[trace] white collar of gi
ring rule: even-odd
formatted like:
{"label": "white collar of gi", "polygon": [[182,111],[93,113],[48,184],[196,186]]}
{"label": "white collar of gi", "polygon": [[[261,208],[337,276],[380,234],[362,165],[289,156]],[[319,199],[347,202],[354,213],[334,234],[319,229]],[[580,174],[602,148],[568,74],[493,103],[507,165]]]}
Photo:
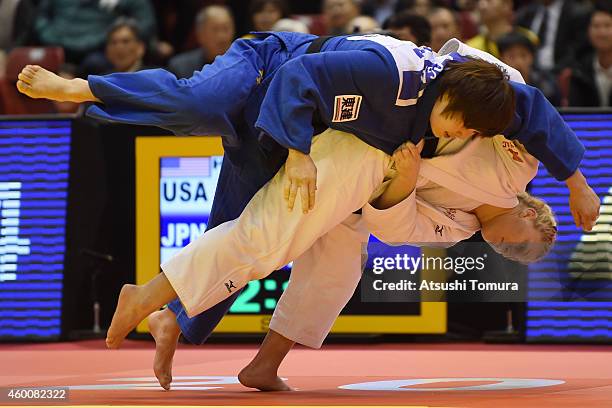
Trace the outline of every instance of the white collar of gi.
{"label": "white collar of gi", "polygon": [[492,55],[481,50],[471,47],[457,39],[454,38],[447,41],[441,48],[438,54],[442,56],[454,53],[464,56],[481,59],[496,65],[504,69],[509,76],[510,80],[516,82],[523,84],[526,83],[519,71],[512,67],[504,63]]}

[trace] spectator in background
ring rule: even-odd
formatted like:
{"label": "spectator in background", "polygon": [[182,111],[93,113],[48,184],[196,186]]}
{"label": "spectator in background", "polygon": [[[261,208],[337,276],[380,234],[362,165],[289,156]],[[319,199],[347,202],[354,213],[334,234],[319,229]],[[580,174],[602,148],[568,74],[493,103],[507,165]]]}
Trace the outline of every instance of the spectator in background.
{"label": "spectator in background", "polygon": [[224,6],[213,5],[206,7],[197,14],[196,21],[196,35],[199,48],[179,54],[171,59],[167,68],[179,78],[187,78],[192,76],[194,71],[200,71],[204,65],[212,63],[216,56],[224,54],[230,46],[235,36],[235,24],[230,10]]}
{"label": "spectator in background", "polygon": [[[4,77],[5,77],[6,73],[7,59],[8,61],[6,53],[2,50],[0,50],[0,79]],[[1,105],[0,107],[1,109]]]}
{"label": "spectator in background", "polygon": [[250,14],[254,31],[272,31],[273,27],[280,19],[289,17],[289,12],[287,4],[284,0],[252,0],[250,7]]}
{"label": "spectator in background", "polygon": [[113,25],[108,32],[107,36],[105,52],[106,59],[109,61],[112,67],[110,72],[134,72],[145,68],[143,65],[143,59],[146,50],[146,46],[138,25],[135,20],[126,18],[119,18]]}
{"label": "spectator in background", "polygon": [[396,12],[400,12],[406,10],[422,16],[427,17],[432,10],[437,7],[441,7],[447,5],[445,1],[439,0],[398,0],[396,8]]}
{"label": "spectator in background", "polygon": [[30,0],[0,0],[0,78],[4,76],[6,71],[6,65],[8,61],[7,55],[12,48],[29,44],[33,24],[35,16],[35,9]]}
{"label": "spectator in background", "polygon": [[148,41],[154,37],[156,25],[152,8],[148,0],[92,0],[86,1],[64,0],[41,0],[35,24],[35,30],[39,40],[44,45],[58,45],[63,47],[68,61],[78,63],[87,55],[104,47],[108,30],[119,17],[129,17],[138,21],[143,38]]}
{"label": "spectator in background", "polygon": [[307,25],[301,21],[288,18],[284,18],[276,22],[271,31],[276,31],[295,32],[300,33],[309,34],[309,29]]}
{"label": "spectator in background", "polygon": [[9,52],[11,48],[29,44],[36,11],[30,0],[0,0],[0,51]]}
{"label": "spectator in background", "polygon": [[588,30],[588,38],[593,50],[587,53],[575,63],[572,69],[569,91],[569,106],[593,106],[608,107],[612,106],[612,30],[612,0],[600,0],[595,3],[595,7],[590,19]]}
{"label": "spectator in background", "polygon": [[369,16],[361,15],[356,17],[350,21],[346,28],[346,33],[371,33],[376,32],[381,30],[380,26],[376,20]]}
{"label": "spectator in background", "polygon": [[409,11],[403,11],[391,17],[386,23],[383,28],[388,30],[401,40],[410,41],[419,46],[429,46],[431,41],[431,26],[428,20],[422,16],[412,13]]}
{"label": "spectator in background", "polygon": [[365,0],[362,6],[362,10],[363,14],[372,16],[376,20],[380,26],[383,26],[388,19],[393,16],[397,12],[396,8],[399,0]]}
{"label": "spectator in background", "polygon": [[182,0],[178,1],[158,0],[150,0],[154,7],[157,24],[157,30],[159,37],[168,42],[174,53],[179,53],[193,49],[196,44],[195,35],[193,35],[193,30],[198,12],[207,6],[218,4],[226,4],[227,0]]}
{"label": "spectator in background", "polygon": [[475,48],[482,50],[499,58],[499,51],[496,43],[499,38],[513,30],[512,20],[513,16],[513,0],[479,0],[478,4],[478,8],[481,24],[481,33],[466,42],[467,44]]}
{"label": "spectator in background", "polygon": [[347,34],[347,27],[354,18],[360,15],[360,0],[324,0],[323,7],[323,14],[326,24],[328,33],[332,35],[338,35]]}
{"label": "spectator in background", "polygon": [[428,16],[428,20],[431,26],[431,48],[437,52],[449,40],[453,38],[461,39],[461,35],[458,17],[454,11],[444,7],[439,7],[433,9]]}
{"label": "spectator in background", "polygon": [[478,9],[477,11],[478,0],[455,0],[453,3],[456,10],[458,10],[458,15],[459,25],[461,28],[461,37],[464,40],[469,40],[478,34],[479,18]]}
{"label": "spectator in background", "polygon": [[525,79],[526,83],[539,89],[554,106],[559,106],[561,102],[561,96],[556,77],[548,71],[539,70],[535,64],[535,54],[538,43],[537,36],[532,32],[523,28],[517,28],[511,32],[500,37],[497,42],[501,60],[505,63],[517,69]]}
{"label": "spectator in background", "polygon": [[585,28],[588,24],[588,9],[578,1],[566,0],[538,0],[517,11],[515,23],[536,33],[540,40],[540,46],[537,52],[537,63],[540,68],[557,72],[570,65],[576,55],[576,51],[586,45],[586,32]]}

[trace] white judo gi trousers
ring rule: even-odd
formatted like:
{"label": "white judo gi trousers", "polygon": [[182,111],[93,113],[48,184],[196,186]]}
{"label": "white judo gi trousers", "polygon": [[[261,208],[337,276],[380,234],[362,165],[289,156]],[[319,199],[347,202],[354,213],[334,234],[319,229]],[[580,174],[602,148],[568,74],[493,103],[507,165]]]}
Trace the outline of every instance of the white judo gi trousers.
{"label": "white judo gi trousers", "polygon": [[[311,155],[317,167],[317,196],[314,209],[303,215],[299,202],[292,212],[288,210],[283,195],[285,176],[284,168],[254,196],[238,219],[220,225],[204,234],[162,265],[162,269],[181,301],[188,315],[192,317],[215,305],[252,280],[261,279],[304,254],[318,239],[337,227],[355,211],[362,208],[371,196],[382,184],[386,175],[391,173],[391,158],[383,152],[368,145],[353,135],[333,130],[327,130],[313,139]],[[355,263],[354,271],[361,271],[361,244],[345,249],[346,262]],[[359,242],[365,244],[367,237]],[[351,295],[356,284],[352,284]],[[335,232],[328,238],[333,239]]]}
{"label": "white judo gi trousers", "polygon": [[[289,282],[277,304],[268,327],[285,337],[298,343],[313,348],[320,348],[339,314],[351,298],[361,278],[364,263],[367,257],[366,244],[370,235],[361,216],[357,214],[351,214],[347,219],[320,238],[303,254],[294,261]],[[361,257],[355,255],[361,253]]]}
{"label": "white judo gi trousers", "polygon": [[[480,224],[475,216],[455,210],[456,220],[450,219],[443,211],[416,199],[416,191],[403,201],[388,209],[378,210],[368,203],[363,207],[362,215],[353,214],[340,224],[321,237],[303,254],[294,262],[289,283],[277,304],[269,326],[272,330],[293,341],[312,348],[320,348],[338,316],[353,295],[362,275],[363,267],[367,258],[367,242],[371,233],[382,241],[392,245],[405,244],[448,247],[471,236],[480,229]],[[354,256],[357,251],[361,251],[361,260]],[[440,193],[453,194],[440,187]],[[441,233],[436,227],[444,225]]]}

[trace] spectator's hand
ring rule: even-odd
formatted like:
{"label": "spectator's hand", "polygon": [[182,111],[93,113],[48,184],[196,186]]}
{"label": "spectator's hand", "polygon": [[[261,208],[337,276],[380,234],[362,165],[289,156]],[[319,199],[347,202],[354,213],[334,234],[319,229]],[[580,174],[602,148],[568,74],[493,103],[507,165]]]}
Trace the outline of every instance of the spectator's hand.
{"label": "spectator's hand", "polygon": [[155,44],[158,56],[164,61],[168,59],[174,54],[174,50],[173,46],[169,43],[164,41],[160,41]]}
{"label": "spectator's hand", "polygon": [[286,183],[284,189],[284,197],[287,202],[289,210],[293,210],[298,188],[300,192],[303,213],[305,214],[314,208],[317,173],[317,169],[310,155],[301,152],[290,148],[288,156],[285,166],[285,170],[287,177]]}

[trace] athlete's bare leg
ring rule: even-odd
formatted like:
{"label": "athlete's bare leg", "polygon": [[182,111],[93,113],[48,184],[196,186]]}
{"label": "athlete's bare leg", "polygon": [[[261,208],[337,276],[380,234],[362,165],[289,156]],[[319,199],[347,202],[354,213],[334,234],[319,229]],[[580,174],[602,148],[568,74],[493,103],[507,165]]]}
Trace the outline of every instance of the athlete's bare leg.
{"label": "athlete's bare leg", "polygon": [[154,373],[160,384],[164,389],[169,390],[172,379],[172,365],[181,331],[176,319],[176,315],[170,309],[166,309],[152,313],[148,318],[149,329],[156,343],[156,349],[154,361]]}
{"label": "athlete's bare leg", "polygon": [[143,320],[152,313],[158,310],[169,302],[178,296],[170,284],[164,273],[160,273],[153,279],[146,284],[141,286],[125,284],[122,288],[119,297],[117,306],[109,329],[107,334],[106,343],[108,348],[114,349],[119,348],[122,342],[129,333]]}
{"label": "athlete's bare leg", "polygon": [[254,388],[264,391],[293,391],[278,375],[278,369],[283,360],[295,343],[271,329],[266,336],[257,354],[251,362],[240,372],[238,377],[241,384],[247,387]]}

